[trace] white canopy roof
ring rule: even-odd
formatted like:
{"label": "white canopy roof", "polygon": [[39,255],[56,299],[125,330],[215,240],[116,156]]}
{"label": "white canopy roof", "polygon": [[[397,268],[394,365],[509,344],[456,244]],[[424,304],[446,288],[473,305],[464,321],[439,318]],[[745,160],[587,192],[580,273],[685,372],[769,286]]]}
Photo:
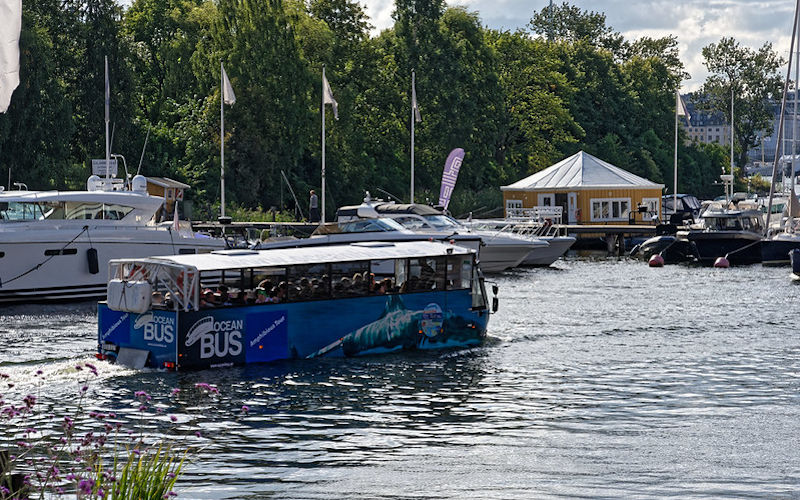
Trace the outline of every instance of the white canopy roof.
{"label": "white canopy roof", "polygon": [[467,255],[475,252],[470,249],[451,244],[435,242],[380,242],[373,241],[341,245],[262,250],[222,250],[209,253],[162,256],[143,259],[114,259],[110,263],[122,263],[126,262],[148,264],[163,264],[194,268],[201,272],[210,271],[290,266],[305,264],[330,263],[427,257],[455,255]]}
{"label": "white canopy roof", "polygon": [[576,190],[585,189],[610,188],[638,188],[663,189],[664,185],[658,184],[633,174],[580,150],[574,155],[567,158],[543,170],[510,185],[501,187],[502,191],[539,191],[559,189],[572,189]]}

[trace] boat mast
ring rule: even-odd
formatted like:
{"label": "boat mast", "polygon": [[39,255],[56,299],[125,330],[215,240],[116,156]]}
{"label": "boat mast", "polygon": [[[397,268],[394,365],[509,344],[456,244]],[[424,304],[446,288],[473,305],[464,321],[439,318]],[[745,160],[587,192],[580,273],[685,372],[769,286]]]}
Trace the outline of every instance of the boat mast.
{"label": "boat mast", "polygon": [[730,184],[730,193],[726,192],[727,201],[730,202],[733,197],[734,185],[734,181],[733,177],[734,173],[734,86],[732,81],[731,84],[731,112],[730,135],[730,173],[731,177]]}
{"label": "boat mast", "polygon": [[789,81],[791,74],[794,46],[797,39],[798,17],[800,14],[800,0],[797,0],[791,41],[788,67],[782,96],[780,113],[777,137],[778,137],[773,165],[769,198],[768,207],[765,224],[765,235],[768,235],[774,195],[775,182],[779,160],[778,154],[784,144],[784,125]]}
{"label": "boat mast", "polygon": [[[796,39],[795,54],[795,88],[794,97],[793,122],[792,157],[791,165],[790,186],[789,211],[786,232],[793,232],[793,213],[795,194],[795,175],[797,152],[797,136],[798,128],[797,124],[798,102],[798,82],[800,82],[800,66],[797,65],[800,51],[800,37]],[[794,20],[797,24],[797,19]]]}

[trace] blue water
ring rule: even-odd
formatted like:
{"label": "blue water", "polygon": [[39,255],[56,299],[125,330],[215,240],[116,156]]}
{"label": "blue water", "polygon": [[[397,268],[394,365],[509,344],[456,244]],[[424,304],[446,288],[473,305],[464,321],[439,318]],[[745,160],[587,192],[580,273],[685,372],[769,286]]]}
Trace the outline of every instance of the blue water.
{"label": "blue water", "polygon": [[[190,460],[176,488],[181,498],[530,498],[797,497],[800,487],[800,337],[796,334],[799,287],[789,280],[787,269],[755,267],[723,270],[680,266],[652,269],[642,262],[622,260],[569,260],[549,269],[516,270],[492,278],[500,285],[501,309],[490,321],[488,342],[478,348],[336,360],[299,361],[188,373],[137,372],[101,363],[99,377],[91,379],[86,404],[92,408],[114,410],[146,432],[191,447]],[[73,364],[90,360],[94,348],[95,322],[93,304],[4,308],[0,325],[0,372],[10,374],[15,386],[4,393],[8,400],[36,391],[48,411],[60,416],[74,411],[75,395],[87,374],[74,372]],[[141,421],[132,392],[142,389],[156,395],[164,413],[149,412]],[[202,396],[192,388],[197,381],[217,385],[219,397]],[[184,389],[176,399],[166,397],[173,386]],[[7,439],[12,429],[0,419],[0,429]],[[173,428],[166,415],[177,415],[180,424]],[[56,425],[42,416],[39,426]],[[45,384],[33,373],[43,369]]]}

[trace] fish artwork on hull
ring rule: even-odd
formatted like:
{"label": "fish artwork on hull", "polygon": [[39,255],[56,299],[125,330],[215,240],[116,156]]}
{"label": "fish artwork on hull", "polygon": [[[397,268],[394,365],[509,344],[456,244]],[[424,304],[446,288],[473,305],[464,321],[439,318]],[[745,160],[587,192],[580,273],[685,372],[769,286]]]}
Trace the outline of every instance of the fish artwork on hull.
{"label": "fish artwork on hull", "polygon": [[311,358],[335,354],[349,356],[384,353],[400,349],[421,349],[432,344],[442,347],[438,337],[446,331],[446,342],[465,340],[474,336],[474,325],[471,325],[461,317],[448,313],[443,313],[441,307],[435,303],[430,303],[422,310],[410,311],[398,294],[387,298],[386,308],[378,319],[346,335],[307,357]]}

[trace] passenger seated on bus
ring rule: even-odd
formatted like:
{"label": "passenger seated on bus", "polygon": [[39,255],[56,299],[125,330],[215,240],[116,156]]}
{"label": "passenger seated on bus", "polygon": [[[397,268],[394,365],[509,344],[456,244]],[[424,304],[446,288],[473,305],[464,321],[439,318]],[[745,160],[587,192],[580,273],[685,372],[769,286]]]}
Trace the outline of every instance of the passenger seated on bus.
{"label": "passenger seated on bus", "polygon": [[239,306],[245,304],[245,297],[243,292],[239,291],[233,291],[229,293],[229,301],[231,305],[235,305]]}
{"label": "passenger seated on bus", "polygon": [[257,288],[261,288],[267,291],[271,290],[274,285],[270,278],[269,280],[269,278],[263,280],[258,284]]}
{"label": "passenger seated on bus", "polygon": [[279,283],[276,291],[275,302],[279,303],[285,301],[287,297],[288,287],[287,282],[283,281]]}
{"label": "passenger seated on bus", "polygon": [[171,293],[167,292],[164,296],[164,306],[168,308],[172,308],[174,305],[174,301]]}
{"label": "passenger seated on bus", "polygon": [[216,306],[214,299],[214,292],[209,289],[206,289],[201,296],[200,301],[200,308],[212,308]]}
{"label": "passenger seated on bus", "polygon": [[151,304],[154,306],[159,306],[163,305],[164,299],[162,294],[158,291],[153,291],[151,297]]}
{"label": "passenger seated on bus", "polygon": [[395,292],[395,291],[392,278],[384,278],[381,282],[384,288],[386,294],[387,293],[391,293]]}
{"label": "passenger seated on bus", "polygon": [[362,274],[361,273],[354,274],[351,287],[351,291],[353,295],[365,295],[367,291],[367,285]]}
{"label": "passenger seated on bus", "polygon": [[300,281],[299,291],[298,296],[302,299],[307,299],[312,298],[313,292],[310,281],[306,277],[302,277]]}
{"label": "passenger seated on bus", "polygon": [[255,290],[256,297],[255,298],[255,303],[258,304],[266,303],[268,298],[268,291],[264,288],[260,286]]}

